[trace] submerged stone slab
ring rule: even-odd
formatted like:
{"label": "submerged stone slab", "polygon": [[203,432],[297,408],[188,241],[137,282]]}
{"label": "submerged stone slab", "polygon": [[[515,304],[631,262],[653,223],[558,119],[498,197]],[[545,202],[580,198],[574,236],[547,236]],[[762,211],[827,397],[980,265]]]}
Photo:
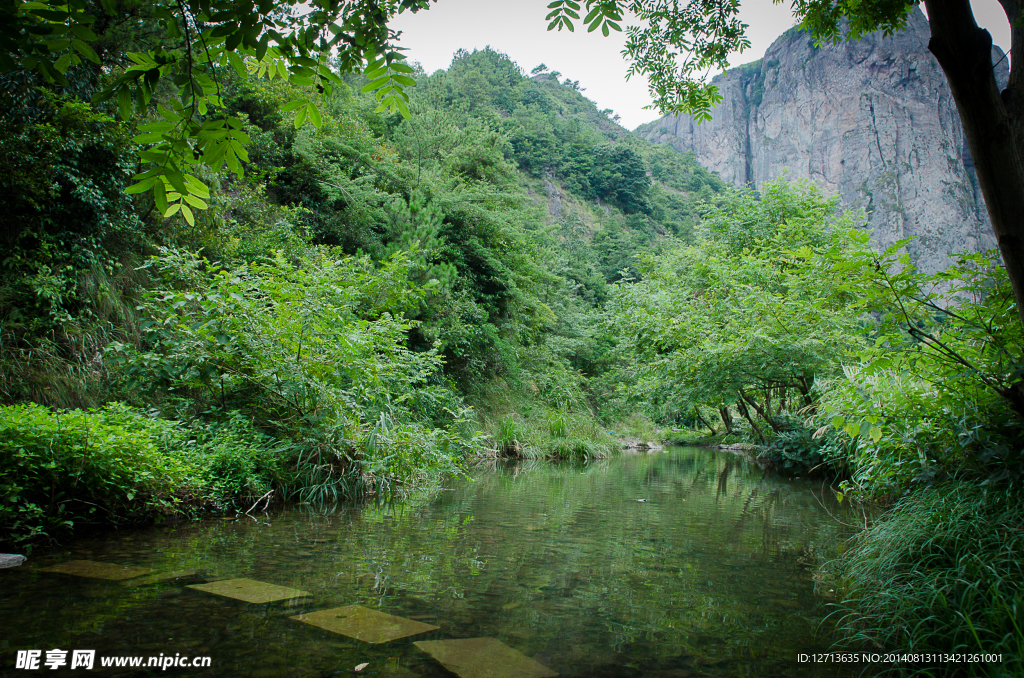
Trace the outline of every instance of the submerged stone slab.
{"label": "submerged stone slab", "polygon": [[390,642],[397,639],[437,630],[439,627],[384,613],[361,606],[353,605],[298,615],[291,618],[332,632],[372,644]]}
{"label": "submerged stone slab", "polygon": [[237,578],[187,586],[190,588],[251,603],[258,604],[303,597],[312,595],[307,592],[297,589],[257,581],[245,578]]}
{"label": "submerged stone slab", "polygon": [[72,560],[40,570],[46,572],[53,572],[83,577],[120,581],[154,573],[153,569],[132,566],[84,560]]}
{"label": "submerged stone slab", "polygon": [[473,638],[415,642],[415,646],[429,654],[446,668],[462,678],[554,678],[558,673],[493,638]]}

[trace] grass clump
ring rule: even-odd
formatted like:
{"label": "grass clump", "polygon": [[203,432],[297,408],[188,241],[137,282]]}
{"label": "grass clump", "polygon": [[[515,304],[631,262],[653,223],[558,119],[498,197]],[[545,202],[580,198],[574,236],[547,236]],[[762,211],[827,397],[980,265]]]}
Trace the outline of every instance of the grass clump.
{"label": "grass clump", "polygon": [[532,407],[523,407],[529,414],[508,413],[503,415],[481,418],[481,428],[491,442],[493,451],[497,456],[536,459],[574,459],[581,460],[607,457],[618,449],[618,443],[589,412],[570,411],[564,408],[548,408],[538,403],[532,403]]}
{"label": "grass clump", "polygon": [[1003,654],[999,666],[965,665],[971,675],[990,675],[985,672],[994,669],[1001,675],[1024,675],[1024,592],[1024,508],[1016,491],[958,483],[921,489],[906,497],[883,519],[857,537],[853,547],[825,567],[835,578],[842,601],[833,616],[846,644],[916,652],[978,652]]}

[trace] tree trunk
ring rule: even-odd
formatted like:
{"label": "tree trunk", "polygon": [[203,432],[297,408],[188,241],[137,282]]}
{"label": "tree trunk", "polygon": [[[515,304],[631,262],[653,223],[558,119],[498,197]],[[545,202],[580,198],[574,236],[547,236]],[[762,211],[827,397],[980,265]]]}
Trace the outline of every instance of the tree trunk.
{"label": "tree trunk", "polygon": [[767,413],[766,410],[758,405],[754,399],[746,395],[743,389],[739,389],[741,400],[745,400],[747,404],[754,408],[756,412],[760,415],[762,419],[768,423],[771,428],[776,434],[780,433],[785,429],[777,423],[771,415],[769,410]]}
{"label": "tree trunk", "polygon": [[810,390],[811,386],[809,380],[804,376],[797,377],[797,386],[802,396],[804,404],[808,413],[814,413],[816,409],[815,404],[811,395]]}
{"label": "tree trunk", "polygon": [[1011,72],[1008,88],[1000,93],[995,80],[991,55],[992,40],[988,31],[978,27],[968,0],[925,0],[931,31],[929,49],[935,56],[947,77],[962,123],[986,206],[1016,300],[1019,319],[1024,323],[1024,118],[1021,114],[1024,100],[1024,56],[1016,48],[1024,43],[1024,25],[1013,26],[1021,18],[1021,0],[1000,0],[1011,24]]}
{"label": "tree trunk", "polygon": [[701,415],[698,407],[694,405],[694,410],[697,419],[699,423],[708,428],[712,437],[715,433],[715,430]]}
{"label": "tree trunk", "polygon": [[727,405],[723,405],[718,408],[721,417],[726,429],[726,433],[731,435],[733,432],[733,421]]}
{"label": "tree trunk", "polygon": [[759,427],[755,423],[748,410],[741,395],[740,399],[737,402],[737,408],[742,416],[744,416],[750,424],[752,428],[762,443],[767,442]]}

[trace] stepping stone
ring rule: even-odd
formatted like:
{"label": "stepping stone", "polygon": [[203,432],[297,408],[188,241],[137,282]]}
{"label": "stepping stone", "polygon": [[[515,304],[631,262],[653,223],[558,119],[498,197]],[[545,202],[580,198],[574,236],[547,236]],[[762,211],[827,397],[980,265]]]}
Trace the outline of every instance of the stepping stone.
{"label": "stepping stone", "polygon": [[204,584],[190,585],[186,587],[255,604],[259,604],[308,596],[312,595],[301,590],[257,581],[245,578],[223,580]]}
{"label": "stepping stone", "polygon": [[180,579],[194,577],[196,574],[196,570],[184,570],[182,571],[176,571],[159,573],[138,579],[122,582],[122,586],[132,586],[130,587],[144,586],[155,583],[175,579]]}
{"label": "stepping stone", "polygon": [[493,638],[474,638],[415,642],[415,646],[429,654],[446,668],[462,678],[554,678],[558,673]]}
{"label": "stepping stone", "polygon": [[153,573],[154,569],[84,560],[72,560],[40,570],[46,572],[53,572],[83,577],[120,581]]}
{"label": "stepping stone", "polygon": [[291,618],[355,639],[372,644],[386,643],[397,639],[437,630],[439,627],[412,620],[383,613],[357,605],[336,608],[298,615]]}

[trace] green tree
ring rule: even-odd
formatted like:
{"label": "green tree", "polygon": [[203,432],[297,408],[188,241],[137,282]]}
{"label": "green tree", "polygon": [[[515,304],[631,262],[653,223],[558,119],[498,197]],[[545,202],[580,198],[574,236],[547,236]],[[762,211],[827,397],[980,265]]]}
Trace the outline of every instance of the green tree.
{"label": "green tree", "polygon": [[[128,54],[133,63],[113,74],[115,78],[93,101],[115,100],[124,118],[150,104],[160,80],[170,78],[180,95],[160,107],[161,121],[145,124],[135,142],[146,145],[139,157],[151,167],[138,174],[132,192],[152,190],[163,215],[181,214],[192,223],[194,208],[203,209],[210,195],[195,173],[195,165],[227,166],[241,176],[248,138],[239,119],[222,115],[217,69],[229,65],[241,74],[250,69],[263,77],[282,77],[311,91],[328,92],[342,74],[363,70],[381,106],[409,116],[405,87],[415,84],[394,43],[398,35],[386,25],[398,13],[429,8],[429,0],[356,1],[326,0],[300,5],[297,0],[267,0],[256,5],[224,0],[160,1],[146,4],[167,38],[164,45]],[[1024,324],[1024,229],[1018,217],[1024,212],[1024,132],[1022,68],[1012,68],[1008,88],[1000,93],[994,78],[990,34],[977,26],[968,0],[925,0],[933,32],[929,47],[946,73],[962,120],[981,187],[1017,302],[1019,317]],[[663,112],[685,111],[704,121],[721,98],[715,86],[703,81],[709,70],[728,67],[729,54],[749,47],[737,0],[692,0],[684,5],[666,0],[587,0],[584,21],[589,31],[619,31],[625,10],[637,17],[624,50],[632,62],[629,73],[648,76],[657,107]],[[0,70],[35,69],[50,81],[65,82],[68,69],[85,61],[108,68],[92,45],[102,37],[92,30],[118,11],[116,0],[99,0],[100,8],[84,0],[10,0],[0,5]],[[874,29],[890,33],[902,28],[918,1],[792,0],[794,12],[820,41],[852,40]],[[580,20],[581,4],[572,0],[555,0],[549,6],[549,29],[573,29],[573,20]],[[1000,0],[1012,28],[1011,53],[1024,37],[1020,1]],[[319,122],[319,110],[309,97],[300,97],[289,103],[297,125]]]}
{"label": "green tree", "polygon": [[[249,142],[242,120],[225,114],[219,71],[230,67],[242,77],[248,72],[271,79],[282,78],[310,93],[292,100],[284,109],[296,112],[296,128],[308,120],[320,127],[321,115],[311,93],[329,94],[341,80],[338,73],[364,72],[368,80],[365,91],[376,91],[380,108],[409,115],[404,87],[414,84],[412,67],[405,64],[394,44],[397,34],[386,25],[392,17],[406,10],[415,12],[428,6],[428,0],[357,1],[323,0],[302,5],[296,0],[267,0],[256,3],[239,3],[232,0],[204,0],[147,2],[99,0],[99,6],[87,0],[13,0],[0,4],[0,72],[19,68],[38,71],[47,81],[67,85],[69,69],[91,62],[99,72],[110,71],[103,89],[92,96],[94,104],[115,100],[121,118],[147,114],[154,103],[162,119],[143,123],[134,141],[141,145],[139,157],[149,167],[136,175],[129,192],[153,191],[158,208],[166,218],[180,212],[190,224],[194,223],[193,209],[206,209],[210,193],[198,176],[198,166],[225,167],[241,177]],[[108,18],[141,6],[162,34],[143,49],[126,53],[131,62],[126,66],[103,59],[93,45],[108,39],[117,25]],[[160,96],[159,85],[169,80],[178,91],[175,97]]]}
{"label": "green tree", "polygon": [[835,253],[847,247],[852,219],[836,212],[836,199],[825,200],[813,185],[777,183],[765,186],[759,200],[750,192],[730,191],[704,223],[705,235],[696,246],[679,246],[643,264],[644,281],[618,286],[610,312],[618,334],[636,357],[640,393],[674,401],[677,411],[690,411],[695,404],[716,408],[733,403],[763,441],[767,435],[757,423],[758,417],[777,434],[788,428],[784,413],[814,405],[814,380],[839,370],[839,361],[856,346],[857,310],[850,291],[840,287],[834,271]]}

